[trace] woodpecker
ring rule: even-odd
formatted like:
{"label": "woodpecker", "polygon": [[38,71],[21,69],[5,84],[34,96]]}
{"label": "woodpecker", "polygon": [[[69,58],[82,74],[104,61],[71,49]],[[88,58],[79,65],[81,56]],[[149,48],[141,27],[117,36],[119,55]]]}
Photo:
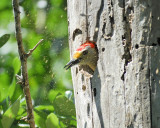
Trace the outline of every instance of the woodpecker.
{"label": "woodpecker", "polygon": [[87,65],[94,71],[96,69],[98,57],[98,53],[97,48],[95,42],[91,41],[87,41],[78,48],[76,50],[73,55],[72,59],[66,64],[64,68],[66,68],[66,70],[72,67],[73,66],[78,64],[79,65]]}

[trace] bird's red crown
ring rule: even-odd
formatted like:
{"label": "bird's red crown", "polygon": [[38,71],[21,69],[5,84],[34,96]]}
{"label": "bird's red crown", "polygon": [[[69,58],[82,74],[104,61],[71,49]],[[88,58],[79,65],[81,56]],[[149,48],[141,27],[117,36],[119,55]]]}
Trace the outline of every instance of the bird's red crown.
{"label": "bird's red crown", "polygon": [[95,43],[91,41],[87,41],[79,47],[76,51],[82,51],[86,46],[90,46],[91,48],[95,48]]}

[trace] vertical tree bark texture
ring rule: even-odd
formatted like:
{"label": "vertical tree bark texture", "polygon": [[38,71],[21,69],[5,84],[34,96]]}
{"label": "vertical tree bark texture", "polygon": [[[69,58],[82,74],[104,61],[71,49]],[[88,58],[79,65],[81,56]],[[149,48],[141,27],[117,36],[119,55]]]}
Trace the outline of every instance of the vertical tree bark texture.
{"label": "vertical tree bark texture", "polygon": [[[99,54],[99,58],[96,71],[95,71],[93,76],[78,66],[72,67],[72,76],[74,88],[75,99],[77,118],[77,124],[78,128],[160,128],[160,12],[159,14],[160,5],[158,0],[86,0],[68,0],[68,12],[69,34],[69,41],[71,56],[73,55],[73,51],[86,40],[87,32],[90,39],[96,41]],[[88,24],[86,20],[86,13],[88,17]],[[86,27],[87,23],[89,27]]]}

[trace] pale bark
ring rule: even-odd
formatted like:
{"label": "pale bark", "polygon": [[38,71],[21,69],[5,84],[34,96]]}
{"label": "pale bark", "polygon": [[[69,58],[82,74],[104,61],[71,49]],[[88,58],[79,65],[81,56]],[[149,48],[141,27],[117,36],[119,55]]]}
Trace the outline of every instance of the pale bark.
{"label": "pale bark", "polygon": [[[68,0],[68,12],[69,34],[69,43],[72,57],[74,51],[80,44],[84,43],[88,33],[89,39],[97,42],[99,57],[97,68],[93,76],[93,77],[87,72],[77,66],[72,68],[72,75],[74,90],[77,119],[77,127],[80,128],[159,128],[160,126],[160,48],[160,12],[159,14],[160,5],[158,0],[131,0],[127,1],[121,0],[86,0]],[[86,14],[86,9],[88,14],[88,31],[86,25],[86,17],[82,15]]]}

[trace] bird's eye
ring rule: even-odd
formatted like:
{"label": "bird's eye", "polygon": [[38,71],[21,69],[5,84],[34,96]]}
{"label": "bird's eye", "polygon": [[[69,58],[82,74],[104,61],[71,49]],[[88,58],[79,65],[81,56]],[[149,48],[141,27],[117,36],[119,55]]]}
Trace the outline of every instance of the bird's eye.
{"label": "bird's eye", "polygon": [[86,50],[82,52],[84,56],[85,55],[88,54],[88,51]]}

